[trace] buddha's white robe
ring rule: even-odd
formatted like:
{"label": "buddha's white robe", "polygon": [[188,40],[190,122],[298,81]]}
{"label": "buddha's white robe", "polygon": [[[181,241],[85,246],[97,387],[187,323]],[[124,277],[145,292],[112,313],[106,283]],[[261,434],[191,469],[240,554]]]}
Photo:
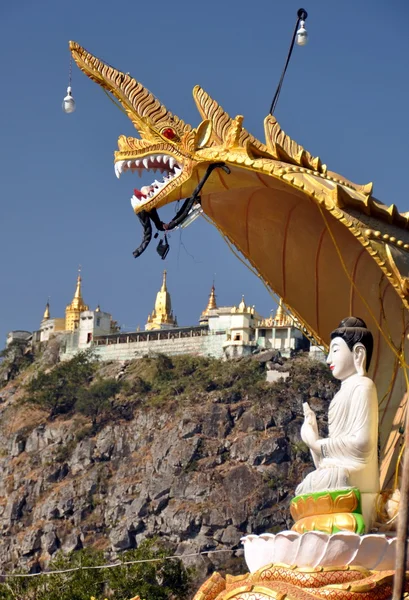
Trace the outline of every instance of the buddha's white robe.
{"label": "buddha's white robe", "polygon": [[372,380],[366,377],[356,374],[351,376],[342,382],[341,388],[332,401],[329,408],[329,431],[328,438],[319,440],[321,451],[320,456],[312,452],[317,469],[306,476],[296,490],[296,495],[323,491],[356,487],[364,494],[376,494],[379,490],[379,478],[377,452],[378,438],[378,405],[376,387]]}

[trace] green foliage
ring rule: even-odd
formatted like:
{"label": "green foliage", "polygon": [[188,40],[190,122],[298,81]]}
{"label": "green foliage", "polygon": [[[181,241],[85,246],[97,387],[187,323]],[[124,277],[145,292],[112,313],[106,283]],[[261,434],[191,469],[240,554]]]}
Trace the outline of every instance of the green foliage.
{"label": "green foliage", "polygon": [[264,365],[250,358],[245,358],[234,361],[223,361],[213,358],[198,357],[187,355],[168,357],[170,356],[159,355],[153,358],[147,357],[138,361],[136,369],[138,379],[145,382],[145,390],[139,394],[144,396],[144,400],[151,406],[162,406],[173,399],[177,399],[178,405],[196,401],[199,396],[213,391],[218,392],[222,401],[235,401],[265,388],[265,374]]}
{"label": "green foliage", "polygon": [[281,403],[291,405],[295,400],[301,407],[301,403],[308,401],[312,398],[318,398],[330,401],[339,388],[339,383],[332,376],[327,366],[321,362],[312,360],[308,357],[300,357],[294,359],[291,363],[289,371],[290,375],[288,379],[284,381],[278,381],[270,385],[271,393],[275,395]]}
{"label": "green foliage", "polygon": [[100,420],[112,413],[112,405],[110,401],[120,390],[122,386],[120,382],[111,378],[98,381],[87,388],[81,387],[78,392],[78,398],[75,404],[75,408],[81,413],[91,418],[94,427],[100,418]]}
{"label": "green foliage", "polygon": [[126,552],[121,555],[121,562],[160,559],[156,562],[145,562],[108,569],[84,569],[84,567],[98,566],[106,563],[102,551],[82,550],[67,556],[60,554],[50,563],[49,570],[64,570],[82,566],[82,570],[47,576],[40,576],[32,578],[10,578],[4,583],[0,583],[0,600],[13,600],[17,599],[32,600],[90,600],[91,596],[98,600],[102,600],[107,596],[116,600],[128,600],[137,595],[146,600],[182,600],[188,596],[190,577],[180,560],[163,560],[169,553],[164,546],[154,540],[147,540],[137,549]]}
{"label": "green foliage", "polygon": [[63,362],[59,364],[49,372],[40,372],[27,386],[27,392],[31,401],[50,411],[50,416],[52,417],[58,414],[62,414],[70,412],[79,398],[81,392],[81,388],[89,382],[95,370],[95,362],[89,352],[80,352],[69,361]]}
{"label": "green foliage", "polygon": [[186,355],[171,357],[160,354],[154,357],[147,357],[134,361],[127,370],[125,380],[110,378],[91,380],[97,373],[97,365],[89,352],[81,352],[69,361],[61,363],[48,372],[41,371],[26,387],[26,399],[39,405],[49,411],[51,417],[77,411],[91,419],[93,426],[89,431],[89,435],[108,419],[131,419],[137,406],[145,405],[162,407],[176,399],[180,406],[194,402],[209,392],[218,393],[220,402],[234,402],[246,397],[256,396],[267,392],[264,365],[250,358],[246,358],[227,362],[217,359]]}
{"label": "green foliage", "polygon": [[[186,598],[189,590],[189,574],[180,560],[162,560],[158,562],[149,562],[112,569],[109,575],[109,587],[115,591],[114,600],[125,600],[137,595],[146,600],[166,600],[173,598],[180,600]],[[161,559],[171,554],[165,547],[154,540],[147,540],[137,549],[128,551],[121,555],[123,562],[140,560]]]}

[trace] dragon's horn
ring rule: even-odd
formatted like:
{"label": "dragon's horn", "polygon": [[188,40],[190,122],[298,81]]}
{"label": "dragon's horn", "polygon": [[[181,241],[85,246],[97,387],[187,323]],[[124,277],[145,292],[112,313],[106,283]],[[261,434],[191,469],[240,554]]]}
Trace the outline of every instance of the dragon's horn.
{"label": "dragon's horn", "polygon": [[121,72],[103,62],[88,52],[76,42],[70,41],[69,46],[73,58],[79,67],[87,76],[113,95],[121,104],[134,125],[139,131],[145,129],[147,123],[158,130],[162,127],[171,125],[181,137],[185,131],[190,131],[191,127],[176,116],[171,114],[145,87],[129,75]]}
{"label": "dragon's horn", "polygon": [[[193,96],[198,109],[203,119],[209,119],[212,123],[213,127],[212,138],[216,144],[221,144],[226,140],[227,134],[233,122],[233,120],[215,100],[200,86],[196,85],[193,90]],[[243,147],[248,143],[264,152],[268,149],[249,133],[246,129],[242,128],[239,138],[239,144]]]}

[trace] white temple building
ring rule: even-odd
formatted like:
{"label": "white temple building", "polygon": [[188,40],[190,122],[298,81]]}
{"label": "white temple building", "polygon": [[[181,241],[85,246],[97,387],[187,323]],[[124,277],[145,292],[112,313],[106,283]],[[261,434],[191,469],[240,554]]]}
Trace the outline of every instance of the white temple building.
{"label": "white temple building", "polygon": [[[101,360],[127,360],[151,354],[190,354],[223,358],[232,358],[254,354],[266,350],[277,350],[284,356],[290,356],[293,351],[309,350],[309,343],[281,302],[274,317],[264,318],[256,311],[255,306],[247,305],[243,296],[237,306],[217,306],[215,289],[212,285],[207,305],[199,317],[199,324],[180,327],[172,310],[171,297],[167,285],[167,274],[164,270],[161,286],[157,294],[153,310],[148,316],[144,331],[120,331],[110,313],[102,311],[99,306],[92,311],[82,298],[82,279],[79,273],[73,299],[65,308],[65,317],[51,317],[49,301],[46,306],[39,330],[32,334],[33,344],[46,344],[53,338],[57,337],[61,339],[60,360],[67,360],[80,351],[91,348]],[[16,337],[18,332],[9,332],[8,341]]]}

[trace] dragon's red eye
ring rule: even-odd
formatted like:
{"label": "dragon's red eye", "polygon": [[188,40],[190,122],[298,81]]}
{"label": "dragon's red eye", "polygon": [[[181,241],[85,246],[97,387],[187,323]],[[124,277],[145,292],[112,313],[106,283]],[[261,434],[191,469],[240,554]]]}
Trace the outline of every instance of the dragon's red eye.
{"label": "dragon's red eye", "polygon": [[162,135],[168,139],[172,140],[173,139],[177,136],[176,135],[175,131],[171,128],[167,128],[162,131]]}

